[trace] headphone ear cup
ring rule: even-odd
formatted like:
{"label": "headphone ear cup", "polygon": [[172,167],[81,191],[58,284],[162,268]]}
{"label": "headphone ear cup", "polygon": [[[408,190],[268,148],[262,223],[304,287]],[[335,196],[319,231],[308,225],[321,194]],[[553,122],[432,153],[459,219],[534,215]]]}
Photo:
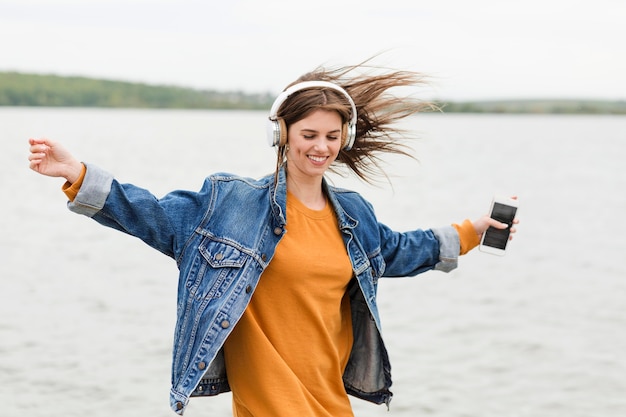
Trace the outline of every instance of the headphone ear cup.
{"label": "headphone ear cup", "polygon": [[279,130],[278,135],[279,140],[278,145],[281,146],[285,145],[287,142],[287,127],[285,122],[283,118],[278,118],[277,122],[279,126]]}
{"label": "headphone ear cup", "polygon": [[344,151],[348,151],[352,149],[354,142],[356,138],[356,126],[348,123],[343,125],[342,136],[342,147]]}
{"label": "headphone ear cup", "polygon": [[275,120],[268,120],[267,129],[267,140],[269,145],[273,147],[276,146],[281,146],[287,143],[287,128],[283,118],[279,118]]}
{"label": "headphone ear cup", "polygon": [[277,145],[280,140],[280,127],[279,122],[275,120],[269,119],[267,123],[267,140],[268,144],[272,147]]}

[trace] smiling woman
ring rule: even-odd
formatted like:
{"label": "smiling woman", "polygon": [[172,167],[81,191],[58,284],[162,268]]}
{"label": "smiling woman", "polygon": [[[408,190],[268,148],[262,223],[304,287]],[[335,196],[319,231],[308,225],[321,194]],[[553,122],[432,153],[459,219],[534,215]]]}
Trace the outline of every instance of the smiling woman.
{"label": "smiling woman", "polygon": [[386,153],[407,154],[400,142],[401,132],[395,123],[431,105],[391,94],[393,89],[421,83],[421,75],[410,72],[369,68],[364,64],[330,70],[319,68],[299,78],[279,96],[268,119],[270,143],[278,150],[276,172],[257,180],[220,172],[206,178],[199,192],[176,190],[159,199],[144,188],[118,181],[113,175],[93,164],[82,163],[58,142],[43,138],[30,138],[30,168],[44,175],[66,178],[65,189],[71,211],[88,216],[101,224],[136,237],[176,261],[179,271],[177,320],[174,340],[170,406],[182,415],[192,396],[213,396],[232,390],[234,415],[262,417],[349,417],[354,415],[348,394],[378,404],[389,404],[392,394],[389,358],[383,341],[376,294],[381,277],[414,276],[432,269],[447,272],[457,267],[458,257],[475,247],[488,227],[509,227],[487,216],[437,228],[398,232],[379,222],[370,203],[358,193],[330,185],[324,176],[329,170],[342,167],[369,182],[382,172],[375,162]]}

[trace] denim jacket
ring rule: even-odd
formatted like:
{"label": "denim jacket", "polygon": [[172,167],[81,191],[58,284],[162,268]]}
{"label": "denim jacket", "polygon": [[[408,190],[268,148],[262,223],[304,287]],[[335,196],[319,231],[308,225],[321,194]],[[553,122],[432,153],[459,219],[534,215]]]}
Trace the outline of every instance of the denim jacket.
{"label": "denim jacket", "polygon": [[[89,216],[100,223],[139,238],[149,245],[174,259],[179,269],[176,324],[173,355],[170,403],[173,410],[182,415],[190,397],[216,395],[230,390],[227,379],[222,346],[246,308],[262,273],[271,261],[277,246],[288,227],[286,216],[286,172],[281,168],[275,187],[273,175],[257,180],[226,174],[216,174],[207,178],[199,192],[175,191],[159,199],[146,190],[130,184],[121,184],[110,174],[94,165],[86,164],[87,168],[83,183],[76,197],[68,206],[71,211]],[[353,348],[343,376],[344,384],[349,394],[379,404],[389,404],[391,379],[389,358],[381,336],[381,326],[376,301],[378,279],[384,276],[412,276],[431,269],[450,271],[456,267],[460,248],[458,233],[452,226],[399,233],[378,222],[371,206],[358,193],[329,186],[324,180],[324,189],[334,210],[353,270],[353,280],[349,288],[354,338]]]}

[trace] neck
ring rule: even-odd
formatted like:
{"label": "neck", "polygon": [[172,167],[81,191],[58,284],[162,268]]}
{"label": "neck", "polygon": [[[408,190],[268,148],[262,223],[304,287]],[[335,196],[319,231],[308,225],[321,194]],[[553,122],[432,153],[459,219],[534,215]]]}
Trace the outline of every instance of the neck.
{"label": "neck", "polygon": [[307,207],[314,210],[322,210],[326,205],[326,198],[323,192],[322,185],[322,181],[321,177],[315,180],[303,181],[297,179],[290,175],[287,175],[287,190],[303,204]]}

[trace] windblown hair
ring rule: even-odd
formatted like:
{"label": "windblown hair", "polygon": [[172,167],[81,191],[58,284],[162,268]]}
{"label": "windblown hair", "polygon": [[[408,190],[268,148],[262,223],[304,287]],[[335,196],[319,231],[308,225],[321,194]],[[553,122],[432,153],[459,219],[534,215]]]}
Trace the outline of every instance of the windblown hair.
{"label": "windblown hair", "polygon": [[[397,126],[397,122],[416,113],[426,110],[437,110],[436,104],[425,101],[421,101],[409,96],[396,96],[389,90],[401,87],[409,87],[425,84],[425,77],[417,72],[390,70],[384,68],[369,66],[365,62],[358,65],[328,69],[320,67],[302,76],[290,85],[305,81],[327,81],[341,86],[352,97],[357,109],[356,137],[353,147],[349,150],[342,149],[334,164],[336,168],[343,165],[356,174],[359,178],[368,183],[372,183],[380,175],[387,177],[381,165],[382,160],[381,155],[385,153],[401,154],[410,157],[407,146],[401,142],[406,138],[406,132]],[[349,122],[351,107],[347,100],[341,93],[329,88],[315,87],[293,93],[278,109],[277,116],[283,119],[287,127],[319,109],[335,111],[341,116],[344,125]],[[281,166],[286,158],[286,145],[278,148],[277,167]]]}

